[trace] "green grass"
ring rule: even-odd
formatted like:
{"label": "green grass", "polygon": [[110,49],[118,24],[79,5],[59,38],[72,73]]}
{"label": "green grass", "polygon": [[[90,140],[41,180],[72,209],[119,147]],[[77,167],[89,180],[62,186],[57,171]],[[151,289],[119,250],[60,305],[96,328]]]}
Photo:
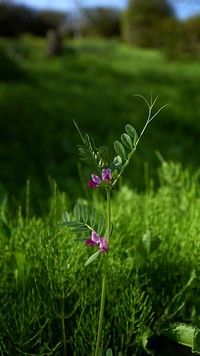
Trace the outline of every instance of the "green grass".
{"label": "green grass", "polygon": [[[112,218],[114,229],[110,244],[109,285],[106,302],[103,332],[103,344],[105,348],[111,347],[116,352],[120,350],[126,355],[147,355],[141,349],[150,330],[156,332],[158,326],[166,322],[183,322],[200,328],[199,310],[200,282],[200,231],[199,224],[200,214],[199,171],[192,176],[178,164],[164,162],[159,169],[159,188],[155,190],[151,181],[147,183],[148,188],[140,194],[124,185],[112,194]],[[71,213],[71,199],[68,194],[58,192],[55,182],[52,182],[52,197],[49,203],[49,211],[42,217],[31,216],[28,200],[25,209],[26,214],[22,214],[22,207],[15,214],[9,210],[9,202],[5,199],[0,204],[0,297],[1,301],[0,312],[0,355],[63,355],[64,339],[67,345],[67,355],[93,355],[100,303],[102,255],[87,268],[83,265],[95,249],[74,242],[74,237],[66,227],[55,225],[62,221],[62,213],[67,210]],[[87,201],[79,198],[79,203],[86,203],[90,210],[94,205],[99,213],[105,210],[105,201],[98,191],[94,191],[93,198]],[[160,355],[167,355],[164,350]],[[174,354],[173,348],[169,353]]]}
{"label": "green grass", "polygon": [[[105,201],[98,191],[91,193],[86,185],[91,171],[78,165],[77,144],[81,141],[73,125],[74,118],[82,129],[95,138],[97,146],[107,144],[112,158],[113,151],[112,142],[119,139],[126,123],[131,123],[139,132],[143,126],[147,112],[143,102],[131,94],[141,94],[147,97],[160,95],[158,107],[166,103],[171,103],[149,126],[135,155],[124,176],[127,183],[114,190],[112,194],[112,219],[114,226],[110,247],[109,287],[106,303],[103,333],[103,344],[105,349],[111,346],[115,355],[121,350],[124,355],[147,355],[143,349],[152,331],[154,337],[150,339],[148,346],[156,349],[160,339],[155,335],[163,324],[180,322],[200,328],[199,294],[200,256],[199,228],[200,210],[199,179],[199,134],[200,98],[198,91],[200,73],[198,62],[168,62],[159,52],[128,47],[115,41],[93,40],[84,39],[66,43],[65,53],[61,58],[45,59],[45,44],[43,40],[25,37],[15,42],[1,39],[0,56],[0,183],[0,268],[0,355],[64,355],[64,344],[67,344],[67,355],[93,355],[100,304],[102,256],[85,269],[84,264],[93,251],[90,246],[75,243],[72,234],[64,227],[57,226],[66,210],[72,212],[72,205],[77,201],[86,203],[89,209],[95,206],[99,212],[105,212]],[[157,149],[165,159],[182,163],[159,163]],[[20,199],[20,204],[16,203],[14,210],[10,194]],[[178,356],[173,347],[167,354]],[[158,355],[167,355],[163,349]]]}
{"label": "green grass", "polygon": [[44,40],[25,37],[16,42],[1,40],[2,54],[6,51],[9,61],[3,61],[0,73],[0,159],[1,163],[0,182],[10,194],[23,198],[27,178],[31,178],[31,197],[34,202],[51,195],[47,177],[50,176],[56,179],[60,188],[68,191],[74,200],[81,192],[77,185],[78,172],[77,165],[77,145],[79,138],[73,124],[73,118],[77,121],[81,129],[85,130],[95,138],[97,146],[105,144],[109,146],[111,157],[113,152],[112,142],[120,137],[126,123],[131,123],[139,132],[144,123],[147,111],[141,100],[132,94],[141,94],[148,98],[151,94],[160,96],[158,105],[170,104],[149,127],[137,152],[134,163],[128,170],[126,179],[139,189],[145,187],[144,174],[144,163],[148,165],[149,175],[155,178],[155,171],[159,163],[154,151],[159,150],[166,160],[180,161],[186,167],[196,168],[199,164],[199,142],[200,126],[198,118],[200,114],[200,104],[199,87],[200,75],[198,62],[168,62],[160,52],[128,47],[116,41],[107,41],[96,39],[84,39],[66,43],[64,55],[59,58],[49,59],[45,58],[46,46]]}

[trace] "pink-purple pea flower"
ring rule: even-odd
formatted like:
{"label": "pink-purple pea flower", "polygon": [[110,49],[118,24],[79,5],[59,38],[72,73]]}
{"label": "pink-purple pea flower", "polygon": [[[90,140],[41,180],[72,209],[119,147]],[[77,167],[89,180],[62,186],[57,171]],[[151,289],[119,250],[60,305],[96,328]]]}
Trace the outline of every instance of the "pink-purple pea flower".
{"label": "pink-purple pea flower", "polygon": [[99,246],[99,253],[104,251],[105,252],[107,253],[108,251],[108,243],[106,238],[100,238],[98,234],[94,231],[92,231],[91,239],[87,239],[86,242],[87,245],[94,246]]}
{"label": "pink-purple pea flower", "polygon": [[88,182],[88,186],[92,188],[95,188],[101,185],[102,180],[103,180],[105,182],[109,182],[112,178],[112,172],[110,168],[106,168],[108,169],[102,169],[102,179],[98,176],[93,174],[91,176],[92,178],[93,179]]}

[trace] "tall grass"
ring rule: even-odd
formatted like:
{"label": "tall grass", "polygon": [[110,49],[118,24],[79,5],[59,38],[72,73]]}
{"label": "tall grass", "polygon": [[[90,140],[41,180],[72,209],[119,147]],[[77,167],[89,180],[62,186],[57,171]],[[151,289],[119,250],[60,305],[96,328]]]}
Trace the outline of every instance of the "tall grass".
{"label": "tall grass", "polygon": [[[114,228],[111,244],[109,284],[109,291],[105,309],[105,320],[103,328],[103,343],[105,348],[111,347],[117,356],[117,351],[123,351],[123,355],[141,355],[145,347],[148,337],[162,321],[180,321],[193,324],[200,327],[199,310],[200,243],[199,214],[200,210],[199,179],[198,171],[193,177],[178,164],[163,162],[159,170],[159,190],[154,190],[153,183],[149,182],[145,192],[140,193],[125,186],[113,193],[113,209],[112,213]],[[0,301],[0,355],[7,355],[92,355],[94,351],[99,308],[101,283],[100,279],[101,259],[85,269],[84,264],[91,253],[90,247],[75,243],[73,237],[65,227],[58,227],[57,223],[62,221],[62,215],[65,210],[71,211],[71,202],[66,193],[58,192],[56,182],[52,182],[52,197],[49,203],[49,212],[41,218],[31,214],[25,216],[20,206],[16,214],[11,213],[6,198],[1,204],[0,209]],[[99,213],[104,211],[104,199],[95,191],[94,197],[84,202],[90,207],[98,205]]]}

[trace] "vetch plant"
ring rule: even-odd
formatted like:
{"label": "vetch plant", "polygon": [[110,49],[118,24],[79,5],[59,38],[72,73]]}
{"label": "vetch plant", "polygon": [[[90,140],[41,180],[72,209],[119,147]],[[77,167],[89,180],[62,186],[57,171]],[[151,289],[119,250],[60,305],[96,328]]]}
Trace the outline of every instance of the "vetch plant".
{"label": "vetch plant", "polygon": [[[109,161],[108,154],[108,148],[104,146],[97,148],[94,143],[93,139],[87,134],[83,136],[76,122],[74,123],[80,135],[82,142],[79,146],[79,153],[82,161],[90,165],[93,169],[91,173],[91,178],[87,183],[89,188],[94,189],[105,189],[106,193],[106,218],[102,215],[98,217],[95,207],[90,214],[86,205],[79,206],[77,203],[74,208],[74,218],[72,221],[68,212],[65,213],[64,221],[63,225],[67,226],[72,232],[78,236],[75,241],[80,242],[97,249],[89,258],[85,264],[87,266],[97,258],[100,254],[104,254],[104,260],[101,299],[99,319],[95,355],[98,356],[102,355],[101,341],[107,284],[108,280],[108,275],[110,247],[110,240],[112,233],[113,227],[111,219],[111,191],[118,182],[129,162],[136,150],[142,136],[148,125],[166,105],[163,106],[153,114],[152,110],[158,98],[152,99],[148,102],[142,95],[136,95],[143,99],[147,105],[148,109],[148,114],[146,122],[139,136],[134,127],[128,123],[125,127],[125,132],[121,136],[121,141],[115,141],[114,144],[116,155],[112,161]],[[104,227],[106,220],[106,227]]]}

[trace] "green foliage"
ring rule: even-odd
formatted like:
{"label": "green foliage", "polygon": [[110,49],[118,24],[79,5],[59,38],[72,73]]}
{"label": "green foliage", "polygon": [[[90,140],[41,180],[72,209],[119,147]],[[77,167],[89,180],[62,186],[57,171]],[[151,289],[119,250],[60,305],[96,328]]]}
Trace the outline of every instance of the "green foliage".
{"label": "green foliage", "polygon": [[10,83],[14,82],[27,80],[28,78],[25,71],[21,66],[19,62],[8,53],[7,54],[6,47],[5,49],[3,45],[2,47],[0,42],[0,82],[10,82]]}
{"label": "green foliage", "polygon": [[[153,334],[159,334],[183,343],[191,338],[192,343],[186,342],[193,348],[193,352],[199,352],[200,257],[199,228],[200,209],[199,172],[192,176],[178,164],[163,162],[159,170],[160,187],[155,190],[150,181],[146,192],[139,193],[125,186],[112,192],[113,205],[112,210],[114,229],[110,242],[111,252],[109,258],[109,292],[106,300],[103,330],[103,356],[111,348],[113,355],[126,355],[154,354],[150,341]],[[67,195],[58,192],[55,182],[52,182],[52,197],[49,203],[49,212],[41,217],[23,215],[20,208],[15,214],[11,212],[6,197],[0,201],[0,296],[1,300],[0,313],[1,334],[0,339],[0,354],[19,355],[23,353],[60,355],[64,353],[64,343],[68,354],[79,355],[89,355],[94,353],[95,341],[94,337],[97,327],[101,288],[101,280],[102,258],[96,263],[84,268],[84,264],[91,253],[90,247],[80,243],[74,243],[74,235],[71,231],[81,226],[57,226],[57,221],[63,221],[63,211],[69,211],[65,216],[65,224],[77,223],[76,219],[83,223],[83,218],[97,229],[99,218],[105,210],[104,202],[99,195],[94,194],[93,200],[85,201],[79,200],[73,209]],[[96,212],[92,206],[98,207]]]}
{"label": "green foliage", "polygon": [[[105,220],[103,215],[99,215],[97,220],[96,208],[93,208],[90,215],[89,216],[87,204],[80,205],[76,204],[73,211],[74,215],[75,221],[70,221],[70,216],[68,212],[65,212],[64,217],[64,223],[60,224],[61,226],[65,226],[72,230],[70,231],[75,234],[78,234],[78,236],[75,240],[75,242],[85,242],[86,240],[91,238],[91,236],[87,236],[93,231],[97,232],[98,235],[101,236],[105,227]],[[99,251],[97,251],[89,257],[90,258],[86,261],[85,266],[89,265],[92,262],[98,257],[99,253]]]}
{"label": "green foliage", "polygon": [[94,144],[94,140],[87,134],[85,134],[85,138],[82,134],[79,128],[77,123],[74,121],[75,126],[77,129],[81,138],[83,145],[78,144],[80,157],[82,161],[90,165],[95,169],[99,170],[100,168],[104,166],[108,166],[108,148],[104,146],[97,148]]}
{"label": "green foliage", "polygon": [[79,17],[79,25],[81,34],[85,36],[93,36],[108,37],[106,38],[112,37],[116,37],[120,35],[120,16],[121,14],[119,10],[115,8],[103,7],[93,7],[85,8],[85,7],[81,9],[81,20]]}
{"label": "green foliage", "polygon": [[64,222],[58,225],[61,226],[65,226],[72,230],[70,231],[75,234],[82,234],[86,233],[87,235],[85,236],[79,237],[74,241],[81,242],[82,242],[88,239],[88,232],[89,233],[94,230],[95,231],[100,235],[102,234],[105,228],[105,220],[103,214],[99,214],[98,219],[97,216],[96,210],[97,209],[93,208],[90,213],[86,204],[79,205],[81,204],[76,203],[73,210],[74,218],[75,220],[72,221],[68,212],[64,212]]}
{"label": "green foliage", "polygon": [[127,157],[126,154],[124,147],[119,141],[115,141],[114,144],[114,148],[116,152],[121,158],[122,160],[126,161]]}
{"label": "green foliage", "polygon": [[196,17],[188,19],[184,21],[180,21],[173,19],[165,23],[164,31],[165,29],[165,38],[163,51],[170,60],[175,59],[180,58],[178,59],[186,60],[191,59],[189,60],[199,59],[200,53],[199,43],[200,29],[200,16],[196,16]]}
{"label": "green foliage", "polygon": [[49,28],[57,28],[64,20],[67,21],[67,17],[66,14],[53,11],[37,11],[27,6],[20,5],[10,2],[2,1],[0,4],[0,24],[1,36],[13,37],[17,37],[25,33],[30,33],[35,35],[44,36]]}
{"label": "green foliage", "polygon": [[192,352],[199,354],[200,354],[200,342],[199,344],[200,336],[200,329],[193,327],[195,326],[185,324],[183,323],[173,323],[167,326],[166,325],[161,328],[160,327],[159,333],[164,335],[176,342],[183,345],[188,346],[192,349]]}
{"label": "green foliage", "polygon": [[[168,105],[168,104],[165,105],[160,108],[153,115],[152,110],[158,98],[158,96],[153,100],[152,95],[149,103],[144,97],[140,95],[135,95],[139,97],[140,97],[144,100],[148,107],[148,113],[147,117],[146,122],[140,133],[139,138],[136,131],[132,125],[128,124],[125,127],[127,134],[123,134],[121,135],[121,139],[122,143],[121,144],[118,140],[114,142],[114,148],[118,156],[114,158],[114,160],[112,164],[114,182],[112,184],[112,188],[116,184],[118,180],[122,175],[136,149],[138,144],[148,125],[158,114],[162,109]],[[129,153],[127,157],[126,152],[124,146],[129,149]],[[118,176],[117,174],[116,170],[117,172],[118,170]]]}
{"label": "green foliage", "polygon": [[173,10],[169,3],[165,0],[154,0],[150,1],[146,0],[129,0],[127,9],[125,11],[122,17],[122,36],[125,41],[134,45],[144,47],[149,47],[158,48],[163,45],[163,36],[165,33],[163,23],[170,18],[174,18]]}

